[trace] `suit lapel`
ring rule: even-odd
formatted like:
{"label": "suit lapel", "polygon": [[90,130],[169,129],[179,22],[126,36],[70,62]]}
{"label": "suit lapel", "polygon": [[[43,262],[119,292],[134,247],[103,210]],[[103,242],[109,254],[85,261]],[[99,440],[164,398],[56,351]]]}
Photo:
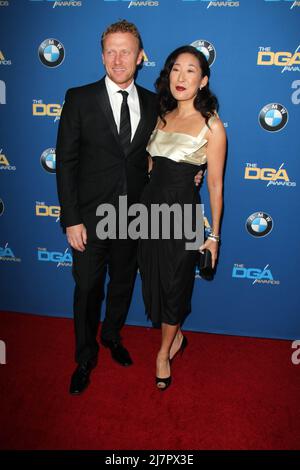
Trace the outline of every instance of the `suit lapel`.
{"label": "suit lapel", "polygon": [[[114,118],[105,84],[105,80],[104,78],[99,81],[99,85],[97,90],[96,97],[99,106],[101,110],[108,122],[111,131],[120,150],[120,155],[123,159],[125,157],[124,152],[122,148],[116,124]],[[146,117],[146,112],[147,112],[145,100],[142,91],[137,84],[136,87],[138,93],[140,108],[140,120],[134,136],[129,148],[128,156],[138,145],[140,141],[143,137],[147,120]]]}
{"label": "suit lapel", "polygon": [[110,103],[108,94],[106,89],[105,82],[104,78],[99,82],[99,86],[96,95],[96,99],[101,109],[102,113],[105,117],[108,122],[111,131],[117,143],[121,153],[122,158],[124,158],[124,153],[121,144],[116,124],[114,118]]}

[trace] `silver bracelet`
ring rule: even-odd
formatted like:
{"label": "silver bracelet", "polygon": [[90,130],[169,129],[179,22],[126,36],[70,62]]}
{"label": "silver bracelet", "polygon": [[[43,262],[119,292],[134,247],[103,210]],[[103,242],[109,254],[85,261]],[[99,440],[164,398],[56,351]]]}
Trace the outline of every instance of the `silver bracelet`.
{"label": "silver bracelet", "polygon": [[209,234],[207,238],[216,242],[219,242],[220,240],[220,236],[218,235],[216,235],[212,233],[210,234]]}

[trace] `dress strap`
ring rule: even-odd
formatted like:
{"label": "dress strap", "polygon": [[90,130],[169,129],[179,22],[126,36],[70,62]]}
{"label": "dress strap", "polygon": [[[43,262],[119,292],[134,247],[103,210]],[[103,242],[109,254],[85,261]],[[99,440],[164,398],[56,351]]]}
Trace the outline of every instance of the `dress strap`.
{"label": "dress strap", "polygon": [[205,124],[202,128],[200,132],[197,137],[198,139],[203,138],[203,137],[206,132],[208,128],[207,124]]}
{"label": "dress strap", "polygon": [[[203,138],[203,137],[205,134],[208,128],[208,126],[206,123],[201,130],[198,136],[198,138]],[[210,117],[208,121],[208,124],[210,124],[214,121],[217,116],[217,113],[216,113]]]}
{"label": "dress strap", "polygon": [[159,127],[159,125],[162,121],[160,117],[158,117],[157,120],[155,128],[153,129],[153,133],[154,131],[159,129],[158,125]]}

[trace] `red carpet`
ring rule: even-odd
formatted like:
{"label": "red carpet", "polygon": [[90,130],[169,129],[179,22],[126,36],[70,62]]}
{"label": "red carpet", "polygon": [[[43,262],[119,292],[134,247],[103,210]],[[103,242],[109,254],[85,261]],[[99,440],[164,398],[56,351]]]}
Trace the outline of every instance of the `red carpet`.
{"label": "red carpet", "polygon": [[154,359],[159,343],[160,331],[151,329],[125,326],[123,334],[124,342],[134,358],[134,367],[123,368],[112,361],[108,350],[101,347],[98,366],[93,372],[91,385],[82,396],[74,397],[68,395],[69,379],[75,365],[73,361],[73,324],[71,320],[0,312],[0,339],[6,343],[7,364],[0,366],[0,406],[1,412],[0,449],[167,449],[171,450],[200,449],[300,449],[300,367],[291,363],[291,342],[194,333],[186,333],[190,344],[181,358],[176,358],[173,365],[173,383],[166,392],[160,393],[154,386]]}

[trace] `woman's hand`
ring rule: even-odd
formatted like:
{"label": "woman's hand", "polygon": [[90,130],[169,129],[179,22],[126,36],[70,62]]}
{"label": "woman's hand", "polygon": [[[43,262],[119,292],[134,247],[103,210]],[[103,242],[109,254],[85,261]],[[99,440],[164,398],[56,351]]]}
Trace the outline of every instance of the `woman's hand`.
{"label": "woman's hand", "polygon": [[148,174],[150,174],[153,168],[153,161],[151,156],[149,154],[148,157]]}
{"label": "woman's hand", "polygon": [[203,177],[203,170],[201,170],[195,175],[194,180],[194,182],[196,186],[199,186]]}
{"label": "woman's hand", "polygon": [[203,251],[205,249],[209,249],[211,253],[212,257],[212,268],[216,267],[215,266],[218,255],[218,248],[219,243],[218,242],[211,239],[208,239],[200,246],[199,251]]}

